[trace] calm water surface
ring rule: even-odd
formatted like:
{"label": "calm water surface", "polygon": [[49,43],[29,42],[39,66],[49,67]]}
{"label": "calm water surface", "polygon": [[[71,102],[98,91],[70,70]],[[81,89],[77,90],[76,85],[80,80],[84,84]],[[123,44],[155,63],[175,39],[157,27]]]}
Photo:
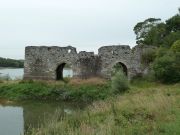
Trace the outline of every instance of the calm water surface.
{"label": "calm water surface", "polygon": [[[82,105],[76,104],[57,102],[37,102],[29,101],[18,103],[17,101],[16,103],[0,99],[0,135],[23,135],[26,130],[30,127],[37,127],[45,121],[51,116],[58,110],[63,113],[68,113],[66,114],[70,115],[80,108],[82,107]],[[8,76],[12,79],[21,79],[23,78],[24,70],[23,68],[3,68],[5,69],[0,68],[0,76]],[[63,76],[66,77],[72,77],[72,70],[70,69],[64,69],[63,72]]]}
{"label": "calm water surface", "polygon": [[[22,79],[23,78],[24,70],[23,68],[0,68],[0,76],[8,76],[12,79],[14,80],[15,79]],[[66,77],[72,77],[73,72],[72,71],[71,69],[65,68],[63,71],[63,76]]]}
{"label": "calm water surface", "polygon": [[76,103],[76,104],[69,103],[55,102],[37,102],[29,101],[18,103],[9,102],[2,100],[0,100],[0,135],[23,135],[26,130],[30,127],[35,127],[35,128],[42,123],[49,119],[50,116],[54,115],[54,114],[57,110],[68,115],[70,115],[81,108],[82,108],[82,105]]}

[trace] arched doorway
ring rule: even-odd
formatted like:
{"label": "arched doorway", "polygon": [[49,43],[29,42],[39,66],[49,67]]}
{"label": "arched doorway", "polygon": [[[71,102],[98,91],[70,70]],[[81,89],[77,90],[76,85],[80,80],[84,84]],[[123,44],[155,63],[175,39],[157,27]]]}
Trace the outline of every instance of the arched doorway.
{"label": "arched doorway", "polygon": [[59,65],[56,70],[56,80],[63,80],[64,77],[72,77],[73,76],[73,72],[71,67],[72,66],[65,63],[63,63]]}
{"label": "arched doorway", "polygon": [[128,75],[128,70],[125,64],[121,62],[119,62],[115,64],[112,69],[112,74],[114,74],[119,71],[121,70],[127,77]]}

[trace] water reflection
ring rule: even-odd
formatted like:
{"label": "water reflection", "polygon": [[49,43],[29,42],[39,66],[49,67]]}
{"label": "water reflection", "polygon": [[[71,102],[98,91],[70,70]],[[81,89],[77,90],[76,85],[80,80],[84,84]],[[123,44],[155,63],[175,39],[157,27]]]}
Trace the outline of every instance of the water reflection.
{"label": "water reflection", "polygon": [[5,106],[6,107],[0,106],[0,135],[18,135],[22,134],[23,135],[24,129],[24,123],[23,112],[23,108],[19,107]]}
{"label": "water reflection", "polygon": [[0,71],[0,76],[7,76],[11,78],[12,79],[22,79],[23,78],[24,70],[23,68],[1,68]]}
{"label": "water reflection", "polygon": [[76,104],[67,103],[51,102],[34,102],[30,101],[21,103],[5,103],[0,100],[0,135],[21,135],[31,127],[39,127],[40,124],[46,121],[50,117],[54,114],[57,109],[63,113],[61,114],[65,113],[69,115],[75,111],[80,109],[81,107],[82,109],[82,105]]}

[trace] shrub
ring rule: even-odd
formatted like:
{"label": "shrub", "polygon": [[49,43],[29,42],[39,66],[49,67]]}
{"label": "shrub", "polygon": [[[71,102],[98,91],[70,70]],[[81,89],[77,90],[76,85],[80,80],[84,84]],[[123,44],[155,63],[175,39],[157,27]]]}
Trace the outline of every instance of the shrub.
{"label": "shrub", "polygon": [[129,83],[126,75],[120,70],[121,71],[116,72],[116,73],[112,78],[112,82],[111,83],[113,92],[116,93],[120,93],[126,91],[129,87]]}
{"label": "shrub", "polygon": [[180,40],[176,40],[178,41],[174,42],[172,46],[171,45],[171,50],[174,52],[180,52]]}
{"label": "shrub", "polygon": [[180,81],[180,53],[175,53],[168,51],[170,52],[167,52],[164,56],[158,57],[156,59],[154,63],[153,62],[153,67],[155,74],[156,79],[159,80],[164,83],[175,83]]}
{"label": "shrub", "polygon": [[168,49],[164,47],[159,47],[156,53],[156,57],[161,57],[165,55],[166,55],[166,54],[168,51]]}
{"label": "shrub", "polygon": [[69,83],[71,78],[70,77],[66,77],[64,79],[63,77],[63,81],[66,83]]}
{"label": "shrub", "polygon": [[148,48],[150,49],[147,49],[143,51],[141,61],[143,65],[148,65],[152,62],[154,61],[156,54],[155,56],[156,52],[155,49]]}

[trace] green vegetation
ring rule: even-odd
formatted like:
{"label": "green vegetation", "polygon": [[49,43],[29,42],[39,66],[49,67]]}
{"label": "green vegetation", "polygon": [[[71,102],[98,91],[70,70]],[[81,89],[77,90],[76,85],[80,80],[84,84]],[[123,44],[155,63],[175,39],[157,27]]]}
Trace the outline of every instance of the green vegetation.
{"label": "green vegetation", "polygon": [[155,49],[151,48],[146,49],[144,52],[143,50],[142,57],[141,61],[142,65],[146,66],[150,66],[148,65],[154,61],[156,57],[156,53]]}
{"label": "green vegetation", "polygon": [[146,134],[151,135],[173,135],[180,134],[180,83],[180,50],[179,52],[180,44],[180,13],[163,22],[160,19],[152,18],[147,19],[143,22],[138,23],[134,28],[138,45],[142,46],[145,45],[152,45],[156,47],[156,51],[149,49],[142,53],[142,64],[149,67],[150,71],[148,75],[141,77],[135,77],[129,85],[126,75],[122,72],[126,73],[126,69],[121,64],[115,66],[112,72],[113,78],[109,81],[96,78],[83,80],[77,79],[71,79],[65,78],[64,81],[59,81],[55,82],[51,81],[8,81],[0,80],[0,98],[5,98],[15,100],[25,100],[29,99],[38,100],[55,100],[72,101],[88,103],[87,107],[72,114],[66,114],[58,110],[47,122],[42,124],[39,128],[29,130],[26,134],[29,135],[119,135],[123,134],[128,135],[142,135]]}
{"label": "green vegetation", "polygon": [[113,93],[121,93],[129,89],[129,84],[127,76],[123,73],[124,72],[120,70],[117,72],[116,73],[112,78],[112,81],[111,86],[112,84],[112,89]]}
{"label": "green vegetation", "polygon": [[158,47],[162,46],[163,47],[170,48],[174,42],[180,39],[180,11],[179,13],[175,15],[169,19],[164,22],[161,22],[161,19],[157,18],[150,18],[145,20],[145,21],[137,23],[134,28],[134,31],[136,35],[137,44],[140,45],[152,45]]}
{"label": "green vegetation", "polygon": [[94,135],[109,135],[124,134],[128,135],[137,134],[150,134],[157,135],[161,134],[165,135],[178,134],[180,133],[179,125],[180,117],[180,104],[179,100],[180,96],[180,84],[176,84],[166,85],[154,82],[147,81],[140,78],[136,79],[131,82],[129,90],[124,93],[119,94],[110,89],[112,84],[108,81],[96,78],[88,79],[89,80],[66,79],[66,82],[40,81],[3,81],[0,85],[0,92],[1,98],[6,98],[16,100],[25,100],[29,99],[44,100],[59,100],[83,102],[89,104],[82,110],[80,110],[71,114],[66,114],[62,111],[58,111],[46,122],[41,124],[39,128],[29,129],[25,135]]}
{"label": "green vegetation", "polygon": [[145,20],[145,21],[137,23],[134,29],[135,35],[136,33],[137,44],[142,46],[145,45],[149,45],[157,47],[157,52],[150,50],[145,50],[147,51],[142,54],[142,65],[147,67],[147,66],[151,65],[151,73],[153,73],[155,79],[164,83],[176,83],[180,81],[180,11],[179,13],[175,15],[169,19],[164,22],[161,22],[161,19],[151,18]]}
{"label": "green vegetation", "polygon": [[32,100],[30,99],[37,100],[56,100],[71,101],[75,101],[79,102],[81,101],[86,102],[90,102],[95,100],[102,99],[102,100],[113,94],[110,90],[110,84],[105,82],[103,79],[103,81],[96,79],[95,78],[96,83],[90,80],[85,80],[81,82],[76,81],[78,80],[73,80],[68,83],[59,81],[60,82],[55,82],[35,81],[7,81],[3,83],[0,83],[0,96],[1,98],[5,98],[13,100]]}
{"label": "green vegetation", "polygon": [[179,103],[180,94],[179,87],[180,89],[180,84],[170,85],[164,85],[156,83],[151,83],[139,81],[131,85],[131,90],[127,93],[117,96],[118,97],[109,98],[104,101],[99,101],[95,102],[87,107],[83,110],[78,111],[70,115],[57,111],[52,118],[43,124],[37,129],[31,129],[26,135],[119,135],[123,134],[130,135],[135,135],[133,134],[142,135],[146,134],[153,135],[165,135],[180,134],[180,128],[179,130],[180,122],[180,101]]}
{"label": "green vegetation", "polygon": [[171,47],[171,50],[174,52],[180,52],[180,40],[176,40],[178,41],[175,41]]}
{"label": "green vegetation", "polygon": [[0,67],[9,67],[22,68],[24,67],[24,61],[22,60],[18,60],[10,59],[6,58],[8,59],[4,58],[1,58],[0,56]]}
{"label": "green vegetation", "polygon": [[166,53],[166,54],[156,58],[156,60],[154,62],[153,67],[155,74],[155,76],[157,80],[162,82],[165,83],[175,83],[180,81],[180,52],[175,53],[170,51],[169,51],[167,52]]}

